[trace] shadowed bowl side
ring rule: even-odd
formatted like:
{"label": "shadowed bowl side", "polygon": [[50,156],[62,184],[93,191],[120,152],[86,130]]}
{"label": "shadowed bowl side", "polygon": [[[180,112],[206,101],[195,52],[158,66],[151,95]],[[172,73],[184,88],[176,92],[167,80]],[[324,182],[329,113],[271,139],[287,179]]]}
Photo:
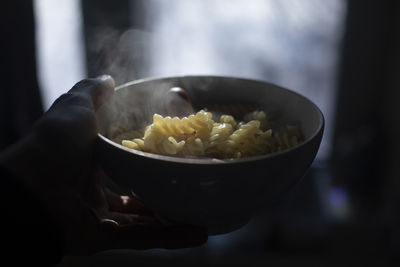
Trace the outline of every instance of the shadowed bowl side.
{"label": "shadowed bowl side", "polygon": [[[248,221],[254,213],[276,201],[292,186],[298,182],[310,166],[316,155],[322,138],[324,126],[324,118],[318,107],[306,98],[294,92],[269,83],[239,78],[211,76],[184,76],[178,77],[159,78],[135,81],[118,87],[112,99],[98,110],[97,117],[99,131],[96,155],[104,170],[115,183],[127,190],[132,190],[137,197],[161,216],[173,222],[196,225],[207,227],[209,234],[220,234],[229,232],[240,227]],[[281,122],[295,122],[299,124],[304,137],[304,142],[297,146],[278,153],[226,161],[213,159],[193,159],[164,156],[129,149],[112,141],[113,136],[120,131],[143,127],[151,123],[153,114],[169,115],[162,104],[163,92],[173,87],[181,87],[187,90],[196,109],[200,109],[211,105],[228,104],[250,105],[265,111]]]}

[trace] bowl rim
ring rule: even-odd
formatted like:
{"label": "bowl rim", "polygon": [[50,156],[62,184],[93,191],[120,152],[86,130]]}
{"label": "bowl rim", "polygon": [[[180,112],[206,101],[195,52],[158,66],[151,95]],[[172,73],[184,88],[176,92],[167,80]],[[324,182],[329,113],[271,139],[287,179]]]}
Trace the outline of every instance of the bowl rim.
{"label": "bowl rim", "polygon": [[101,140],[112,146],[132,154],[148,158],[155,160],[185,164],[211,165],[220,164],[224,165],[241,163],[250,162],[272,158],[287,154],[299,149],[309,143],[319,135],[323,133],[325,123],[325,119],[323,113],[317,105],[307,97],[299,93],[267,81],[249,78],[234,76],[210,75],[180,75],[176,76],[163,76],[144,78],[131,81],[115,87],[115,91],[137,84],[151,81],[171,79],[196,78],[232,79],[241,80],[245,82],[257,83],[265,85],[266,84],[286,91],[291,94],[293,94],[305,100],[316,110],[319,120],[319,124],[316,131],[309,137],[300,144],[288,149],[278,152],[236,159],[199,158],[188,158],[169,156],[145,152],[128,148],[117,143],[104,136],[104,135],[98,132],[97,137]]}

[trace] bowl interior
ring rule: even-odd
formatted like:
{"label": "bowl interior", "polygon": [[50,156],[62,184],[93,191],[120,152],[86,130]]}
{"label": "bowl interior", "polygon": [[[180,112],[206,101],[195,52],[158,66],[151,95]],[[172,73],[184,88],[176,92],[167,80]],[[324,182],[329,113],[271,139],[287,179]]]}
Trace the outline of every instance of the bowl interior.
{"label": "bowl interior", "polygon": [[[173,116],[178,114],[168,114],[163,101],[166,91],[173,87],[181,87],[187,90],[196,110],[207,108],[211,110],[222,106],[229,106],[232,113],[241,109],[254,110],[259,109],[264,110],[271,119],[278,124],[289,123],[295,123],[299,125],[306,141],[316,135],[323,126],[323,115],[316,106],[306,98],[294,92],[269,83],[245,79],[213,76],[184,76],[180,77],[161,78],[135,81],[118,87],[110,102],[103,106],[97,113],[99,134],[103,137],[110,139],[125,131],[143,128],[151,123],[154,113]],[[159,157],[148,153],[138,153],[151,157]]]}

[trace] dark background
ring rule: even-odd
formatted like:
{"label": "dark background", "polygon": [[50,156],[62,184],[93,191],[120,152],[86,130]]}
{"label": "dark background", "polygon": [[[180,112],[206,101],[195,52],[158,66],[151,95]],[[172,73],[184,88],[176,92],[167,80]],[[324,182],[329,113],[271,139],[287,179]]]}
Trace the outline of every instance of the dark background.
{"label": "dark background", "polygon": [[[398,1],[354,1],[348,0],[344,35],[339,62],[332,156],[325,162],[315,162],[300,184],[271,209],[258,215],[245,227],[231,234],[211,238],[204,247],[174,251],[154,250],[143,252],[121,250],[105,252],[89,257],[74,257],[64,259],[60,266],[106,266],[129,265],[140,263],[182,264],[201,265],[216,263],[277,264],[304,264],[320,266],[371,264],[393,264],[399,262],[400,244],[400,94],[399,22],[400,10]],[[27,0],[5,2],[1,10],[1,50],[3,54],[0,64],[2,79],[0,105],[0,149],[4,149],[26,134],[32,124],[43,112],[36,74],[34,22],[32,1]],[[95,76],[103,73],[105,68],[98,56],[102,51],[93,50],[91,44],[97,42],[99,28],[107,26],[117,34],[131,27],[146,28],[141,15],[142,1],[134,1],[136,6],[134,17],[126,1],[106,1],[82,0],[88,76]],[[339,201],[338,207],[347,215],[340,219],[332,219],[324,202],[327,193]],[[322,185],[329,180],[339,189],[327,192]],[[132,72],[132,79],[140,77],[140,67]],[[137,67],[142,63],[139,57]]]}

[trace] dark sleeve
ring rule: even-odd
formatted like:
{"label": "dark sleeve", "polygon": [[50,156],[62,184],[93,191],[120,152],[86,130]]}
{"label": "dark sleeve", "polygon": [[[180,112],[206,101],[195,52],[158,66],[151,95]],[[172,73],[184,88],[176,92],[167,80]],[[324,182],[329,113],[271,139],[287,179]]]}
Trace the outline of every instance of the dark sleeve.
{"label": "dark sleeve", "polygon": [[1,218],[0,241],[2,243],[1,254],[1,258],[2,262],[11,262],[10,266],[20,266],[21,263],[28,263],[32,266],[50,266],[59,262],[63,255],[63,241],[62,236],[49,212],[42,206],[38,199],[23,186],[18,181],[13,175],[0,165],[0,176],[1,196],[0,207],[2,219]]}

